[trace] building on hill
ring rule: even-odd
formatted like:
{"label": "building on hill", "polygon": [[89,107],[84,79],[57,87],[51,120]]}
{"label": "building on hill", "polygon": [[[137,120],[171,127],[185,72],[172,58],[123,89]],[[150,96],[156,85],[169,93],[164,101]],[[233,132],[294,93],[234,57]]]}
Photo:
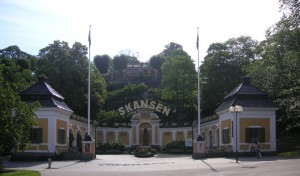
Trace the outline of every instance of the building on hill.
{"label": "building on hill", "polygon": [[136,84],[143,83],[147,85],[152,87],[156,87],[160,86],[161,78],[161,73],[155,69],[151,67],[149,63],[140,63],[138,64],[128,64],[126,68],[121,72],[122,76],[118,76],[112,79],[107,79],[105,80],[114,81],[123,82],[127,84]]}

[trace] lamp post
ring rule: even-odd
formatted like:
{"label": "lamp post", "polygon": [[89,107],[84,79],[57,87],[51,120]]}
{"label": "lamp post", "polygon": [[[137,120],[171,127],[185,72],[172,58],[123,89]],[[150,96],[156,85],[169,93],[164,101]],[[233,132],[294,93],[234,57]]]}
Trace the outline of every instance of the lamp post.
{"label": "lamp post", "polygon": [[236,150],[235,149],[236,156],[236,163],[238,163],[238,139],[237,130],[238,132],[237,127],[238,129],[237,122],[237,114],[242,112],[243,110],[242,106],[237,105],[235,106],[230,106],[229,111],[232,113],[236,113],[235,128],[236,132],[235,136],[236,140],[236,148],[235,146]]}

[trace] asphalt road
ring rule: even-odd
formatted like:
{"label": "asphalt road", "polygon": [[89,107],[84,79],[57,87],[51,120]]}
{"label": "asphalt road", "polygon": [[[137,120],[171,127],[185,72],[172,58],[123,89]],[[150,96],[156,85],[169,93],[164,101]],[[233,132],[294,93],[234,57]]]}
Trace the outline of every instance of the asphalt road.
{"label": "asphalt road", "polygon": [[244,175],[251,176],[300,176],[300,157],[291,158],[283,157],[275,157],[275,156],[259,158],[251,157],[239,157],[239,163],[236,163],[235,158],[213,158],[194,160],[188,155],[171,155],[159,154],[150,158],[137,158],[132,155],[97,155],[97,159],[90,161],[52,161],[50,170],[48,167],[48,162],[12,162],[4,160],[3,164],[5,169],[26,169],[39,171],[42,176],[83,176],[81,175],[90,176],[128,176],[181,176],[225,176],[229,175],[238,176]]}

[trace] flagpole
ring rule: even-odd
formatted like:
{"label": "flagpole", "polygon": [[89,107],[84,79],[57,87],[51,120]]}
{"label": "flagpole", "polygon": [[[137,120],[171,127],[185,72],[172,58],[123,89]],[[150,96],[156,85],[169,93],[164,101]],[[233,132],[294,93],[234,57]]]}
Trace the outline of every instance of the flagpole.
{"label": "flagpole", "polygon": [[197,44],[198,64],[198,135],[199,137],[201,133],[200,132],[200,117],[201,113],[200,102],[200,70],[199,55],[199,27],[197,27],[197,41],[196,45]]}
{"label": "flagpole", "polygon": [[91,42],[91,24],[90,26],[88,39],[89,43],[89,55],[88,70],[88,134],[90,137],[90,62],[91,48],[90,50]]}

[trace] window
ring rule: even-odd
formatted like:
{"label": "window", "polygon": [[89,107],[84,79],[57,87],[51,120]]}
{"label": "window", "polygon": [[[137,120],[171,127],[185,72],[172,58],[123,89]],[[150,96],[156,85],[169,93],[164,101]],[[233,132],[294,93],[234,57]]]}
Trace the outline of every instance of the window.
{"label": "window", "polygon": [[64,144],[65,142],[65,130],[63,129],[58,129],[58,144]]}
{"label": "window", "polygon": [[42,128],[32,128],[30,132],[30,142],[33,143],[42,143]]}
{"label": "window", "polygon": [[229,144],[230,143],[230,139],[229,128],[225,128],[227,129],[223,129],[222,132],[222,138],[223,144]]}
{"label": "window", "polygon": [[249,143],[261,142],[265,142],[265,128],[246,128],[246,142]]}

